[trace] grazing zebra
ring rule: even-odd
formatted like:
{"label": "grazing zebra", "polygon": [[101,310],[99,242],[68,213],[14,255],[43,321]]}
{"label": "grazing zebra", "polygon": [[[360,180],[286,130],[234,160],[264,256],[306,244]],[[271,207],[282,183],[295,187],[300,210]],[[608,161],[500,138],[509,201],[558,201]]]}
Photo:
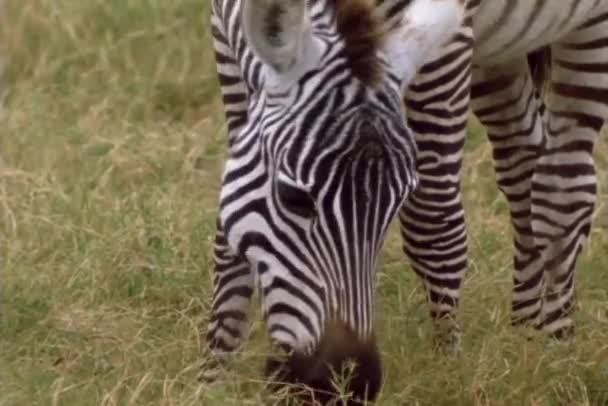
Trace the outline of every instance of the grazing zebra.
{"label": "grazing zebra", "polygon": [[[348,386],[356,399],[374,399],[381,385],[381,365],[373,330],[373,281],[376,259],[388,227],[416,185],[416,145],[404,122],[402,91],[430,54],[454,34],[464,19],[463,0],[417,0],[407,11],[408,22],[388,30],[384,18],[377,15],[374,4],[364,0],[217,0],[213,2],[212,26],[217,66],[226,112],[229,149],[222,185],[215,248],[215,290],[207,338],[215,360],[219,361],[238,346],[246,332],[248,308],[254,289],[260,293],[264,317],[273,342],[290,356],[282,361],[271,359],[266,368],[279,381],[302,383],[316,390],[314,397],[324,402],[334,396],[331,375],[353,359],[358,366]],[[387,8],[387,17],[396,12]]]}
{"label": "grazing zebra", "polygon": [[[513,322],[531,324],[555,337],[570,337],[573,332],[574,281],[576,261],[589,234],[596,195],[596,180],[592,153],[595,141],[608,115],[608,0],[487,0],[481,2],[474,19],[475,49],[473,60],[471,104],[474,112],[487,129],[492,145],[498,183],[510,206],[515,249],[512,309]],[[535,86],[535,72],[546,73],[546,85]],[[544,106],[536,96],[536,92],[545,90]],[[542,49],[527,59],[525,54],[537,49]]]}
{"label": "grazing zebra", "polygon": [[406,202],[400,214],[404,248],[415,270],[425,281],[433,317],[448,343],[458,342],[458,328],[455,318],[461,283],[466,267],[467,240],[460,191],[460,171],[469,105],[488,130],[499,188],[509,202],[514,238],[514,282],[512,302],[512,324],[529,324],[556,337],[569,337],[573,332],[574,271],[577,259],[589,234],[596,193],[596,182],[592,152],[595,140],[608,115],[608,0],[468,0],[466,20],[456,36],[423,66],[404,95],[408,126],[415,135],[418,148],[418,189]]}
{"label": "grazing zebra", "polygon": [[421,68],[404,95],[408,128],[414,133],[418,148],[418,188],[405,203],[400,215],[403,247],[416,271],[425,281],[433,318],[448,344],[458,342],[458,326],[455,321],[461,283],[467,264],[467,241],[460,191],[460,171],[469,105],[487,129],[492,146],[498,186],[509,202],[514,239],[514,282],[512,302],[512,324],[529,324],[557,338],[573,336],[574,280],[576,262],[590,231],[592,214],[596,197],[596,180],[592,153],[595,140],[608,116],[608,0],[467,0],[467,16],[461,30]]}
{"label": "grazing zebra", "polygon": [[[216,279],[208,342],[217,360],[237,348],[246,330],[246,312],[255,287],[261,292],[264,315],[273,340],[292,355],[285,363],[269,362],[271,369],[282,369],[283,379],[330,391],[328,363],[337,369],[346,358],[354,358],[362,367],[351,383],[355,395],[373,400],[380,384],[381,369],[372,329],[372,277],[376,256],[389,222],[399,210],[404,249],[413,267],[425,283],[433,319],[450,344],[459,337],[455,314],[467,261],[467,239],[460,190],[460,171],[469,106],[487,128],[492,143],[498,184],[510,204],[515,245],[513,311],[514,323],[528,322],[558,337],[572,332],[574,266],[589,231],[596,190],[591,149],[608,113],[608,0],[377,0],[379,13],[374,13],[364,0],[304,0],[249,0],[242,5],[238,0],[215,0],[212,19],[214,42],[228,125],[230,150],[222,190],[216,242]],[[544,112],[536,92],[527,56],[541,47],[551,51],[533,55],[551,58]],[[383,14],[385,29],[378,29],[378,16]],[[398,121],[402,113],[407,119],[407,127]],[[402,90],[404,103],[397,102]]]}

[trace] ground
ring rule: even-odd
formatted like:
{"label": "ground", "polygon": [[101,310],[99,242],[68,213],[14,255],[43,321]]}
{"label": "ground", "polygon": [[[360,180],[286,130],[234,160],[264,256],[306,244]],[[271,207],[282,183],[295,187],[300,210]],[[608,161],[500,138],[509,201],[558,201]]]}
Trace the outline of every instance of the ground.
{"label": "ground", "polygon": [[[244,405],[276,402],[263,389],[261,368],[268,346],[259,317],[254,315],[251,340],[215,385],[204,385],[195,380],[201,359],[199,329],[209,309],[211,293],[211,250],[219,182],[225,148],[225,133],[207,26],[208,0],[10,0],[0,29],[3,35],[2,54],[11,56],[4,76],[8,91],[2,112],[0,188],[1,311],[0,318],[0,405]],[[558,344],[509,326],[511,244],[506,203],[495,187],[490,152],[481,128],[472,122],[463,173],[470,242],[471,263],[464,287],[460,318],[464,331],[462,354],[446,357],[431,351],[431,328],[420,283],[405,263],[395,228],[384,247],[377,279],[377,333],[386,370],[386,382],[377,405],[608,405],[608,144],[604,135],[596,150],[601,190],[591,240],[578,266],[578,335],[574,344]]]}

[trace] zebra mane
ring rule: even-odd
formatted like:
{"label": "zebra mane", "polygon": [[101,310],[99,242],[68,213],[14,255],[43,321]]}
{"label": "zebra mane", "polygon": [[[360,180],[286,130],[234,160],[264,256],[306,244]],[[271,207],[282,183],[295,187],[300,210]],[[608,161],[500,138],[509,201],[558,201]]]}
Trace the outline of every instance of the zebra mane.
{"label": "zebra mane", "polygon": [[381,80],[382,72],[382,66],[377,57],[377,51],[383,44],[386,32],[384,28],[384,19],[379,16],[373,0],[328,0],[333,4],[336,15],[337,32],[345,42],[345,53],[350,68],[354,75],[367,85],[375,86]]}

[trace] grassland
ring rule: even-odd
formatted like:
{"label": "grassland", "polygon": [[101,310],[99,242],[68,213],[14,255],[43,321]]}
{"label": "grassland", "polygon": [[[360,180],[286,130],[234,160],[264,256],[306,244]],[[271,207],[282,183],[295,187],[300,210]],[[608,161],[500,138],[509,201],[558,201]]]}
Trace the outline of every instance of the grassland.
{"label": "grassland", "polygon": [[[0,405],[251,405],[274,401],[263,390],[260,369],[268,348],[259,318],[254,318],[250,341],[230,369],[213,385],[198,384],[195,376],[202,357],[198,329],[209,309],[211,285],[211,245],[225,134],[206,23],[208,0],[11,0],[0,26],[3,35],[2,54],[11,56],[4,75],[7,94],[2,106],[0,188],[1,311],[0,318]],[[394,229],[383,252],[378,280],[378,333],[387,375],[379,405],[608,405],[608,145],[605,136],[597,148],[601,192],[592,239],[580,262],[578,284],[578,337],[572,345],[560,345],[509,327],[510,263],[510,235],[506,204],[494,185],[490,151],[480,128],[472,125],[468,141],[464,175],[471,258],[460,315],[464,330],[463,353],[447,358],[431,352],[431,331],[420,283],[405,264]]]}

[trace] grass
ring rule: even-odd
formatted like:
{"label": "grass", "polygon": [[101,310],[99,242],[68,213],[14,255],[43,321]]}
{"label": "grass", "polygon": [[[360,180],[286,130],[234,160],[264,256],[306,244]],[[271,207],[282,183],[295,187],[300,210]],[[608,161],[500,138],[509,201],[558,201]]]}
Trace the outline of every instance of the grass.
{"label": "grass", "polygon": [[[260,319],[254,317],[250,341],[230,369],[212,386],[196,382],[197,368],[203,356],[198,329],[209,309],[211,286],[211,248],[225,133],[206,22],[208,0],[12,0],[5,6],[2,51],[11,58],[4,75],[8,90],[2,112],[0,192],[1,307],[0,322],[0,405],[213,405],[274,403],[263,390],[260,370],[268,346]],[[578,336],[574,345],[556,345],[541,338],[526,340],[527,333],[509,328],[510,264],[510,233],[505,202],[494,185],[489,148],[479,127],[472,124],[463,174],[472,255],[460,315],[465,334],[463,354],[445,358],[431,352],[431,331],[420,283],[406,265],[394,229],[384,248],[378,280],[378,333],[387,375],[379,405],[608,405],[608,193],[608,144],[603,140],[597,148],[601,192],[592,239],[579,264]]]}

